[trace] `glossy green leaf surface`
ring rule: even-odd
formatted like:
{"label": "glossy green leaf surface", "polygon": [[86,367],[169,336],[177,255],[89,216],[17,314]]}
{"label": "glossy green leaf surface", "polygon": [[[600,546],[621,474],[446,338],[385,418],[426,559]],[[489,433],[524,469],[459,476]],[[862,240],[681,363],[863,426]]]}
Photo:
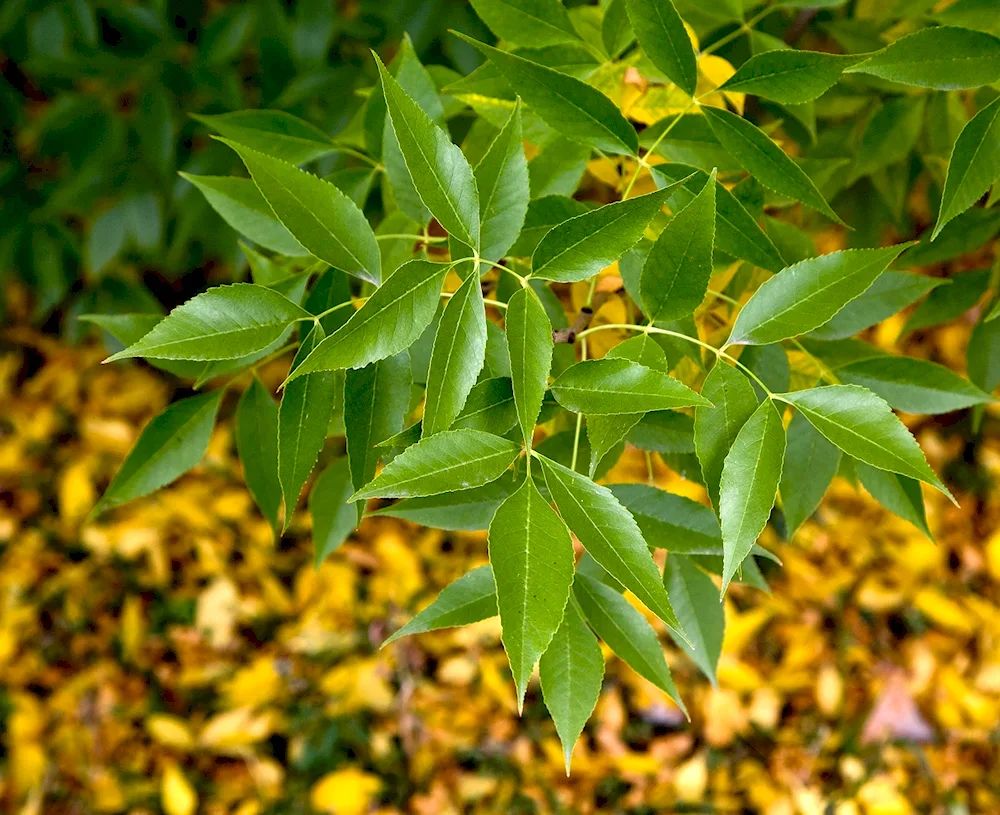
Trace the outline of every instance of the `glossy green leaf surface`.
{"label": "glossy green leaf surface", "polygon": [[516,241],[521,231],[529,204],[530,195],[528,167],[522,142],[521,110],[518,104],[511,116],[486,153],[476,165],[474,171],[478,190],[481,228],[480,256],[489,261],[496,261],[502,258]]}
{"label": "glossy green leaf surface", "polygon": [[520,289],[510,298],[505,316],[505,327],[507,347],[509,352],[513,393],[518,419],[526,445],[530,447],[533,430],[540,410],[552,361],[553,345],[551,324],[542,304],[532,289],[525,287]]}
{"label": "glossy green leaf surface", "polygon": [[472,0],[472,7],[498,38],[518,45],[538,47],[578,41],[579,37],[563,4],[558,0]]}
{"label": "glossy green leaf surface", "polygon": [[672,0],[626,0],[626,4],[629,20],[643,50],[656,67],[684,92],[689,95],[694,95],[697,79],[697,62],[690,38]]}
{"label": "glossy green leaf surface", "polygon": [[784,104],[802,104],[816,99],[835,84],[845,69],[862,58],[854,56],[844,56],[826,53],[789,49],[769,51],[755,55],[741,65],[734,75],[720,87],[725,90],[756,95]]}
{"label": "glossy green leaf surface", "polygon": [[676,379],[627,359],[607,359],[584,361],[570,367],[552,383],[552,391],[557,401],[564,407],[575,412],[596,415],[621,413],[624,408],[631,413],[711,404],[709,401]]}
{"label": "glossy green leaf surface", "polygon": [[970,382],[943,366],[926,360],[897,356],[880,356],[851,363],[837,370],[837,376],[845,383],[862,386],[883,398],[894,409],[917,414],[934,414],[945,413],[992,401],[992,397]]}
{"label": "glossy green leaf surface", "polygon": [[226,138],[257,151],[294,164],[301,164],[321,157],[335,151],[337,147],[325,133],[309,123],[284,111],[276,110],[246,110],[229,113],[210,115],[191,115],[194,119],[209,127]]}

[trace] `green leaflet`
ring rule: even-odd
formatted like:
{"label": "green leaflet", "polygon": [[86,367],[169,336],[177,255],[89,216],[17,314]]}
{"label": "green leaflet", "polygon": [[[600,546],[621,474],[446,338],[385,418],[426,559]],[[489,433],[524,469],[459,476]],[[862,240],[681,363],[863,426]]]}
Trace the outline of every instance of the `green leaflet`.
{"label": "green leaflet", "polygon": [[263,247],[282,254],[296,256],[308,254],[305,250],[278,219],[253,181],[245,178],[199,175],[178,172],[180,176],[197,187],[215,211],[234,229]]}
{"label": "green leaflet", "polygon": [[779,490],[786,524],[786,536],[790,541],[804,522],[815,512],[839,468],[841,457],[841,451],[816,430],[801,413],[795,413],[787,429],[787,445]]}
{"label": "green leaflet", "polygon": [[836,83],[845,69],[865,58],[857,56],[845,56],[826,53],[788,49],[784,50],[773,50],[755,55],[745,62],[719,89],[751,94],[766,98],[782,104],[802,104],[816,99]]}
{"label": "green leaflet", "polygon": [[655,632],[640,612],[636,609],[615,589],[579,571],[574,582],[573,593],[584,615],[599,637],[632,669],[668,694],[686,714],[686,709],[673,681],[664,657],[663,648]]}
{"label": "green leaflet", "polygon": [[549,459],[539,456],[548,489],[561,515],[591,556],[610,574],[632,592],[654,613],[670,627],[679,629],[679,625],[645,541],[634,519],[608,489]]}
{"label": "green leaflet", "polygon": [[522,229],[515,243],[510,249],[508,255],[516,257],[529,257],[541,240],[554,226],[589,210],[588,206],[564,195],[546,194],[530,201]]}
{"label": "green leaflet", "polygon": [[872,467],[860,461],[854,461],[855,467],[861,483],[874,499],[891,512],[916,526],[930,539],[934,539],[927,523],[923,496],[919,481],[904,476]]}
{"label": "green leaflet", "polygon": [[954,275],[949,278],[949,285],[937,287],[914,309],[902,330],[901,335],[924,329],[957,319],[976,305],[989,286],[990,271],[985,269],[978,269]]}
{"label": "green leaflet", "polygon": [[552,360],[553,346],[551,323],[538,297],[530,287],[522,287],[509,299],[505,317],[505,330],[510,362],[513,396],[525,444],[530,449],[533,430],[542,404]]}
{"label": "green leaflet", "polygon": [[347,457],[342,457],[322,471],[316,479],[309,497],[309,507],[312,523],[315,564],[318,568],[327,557],[338,549],[357,524],[357,510],[348,502],[354,490],[351,479],[350,464]]}
{"label": "green leaflet", "polygon": [[452,627],[468,625],[497,615],[497,599],[492,569],[488,564],[472,570],[454,581],[441,591],[436,599],[383,642],[383,647],[403,637]]}
{"label": "green leaflet", "polygon": [[539,670],[544,702],[552,718],[563,747],[567,775],[569,775],[573,749],[596,705],[602,686],[604,670],[604,657],[596,638],[584,620],[576,602],[571,598],[566,607],[562,622],[540,660]]}
{"label": "green leaflet", "polygon": [[523,704],[526,688],[536,663],[549,645],[563,618],[573,581],[574,555],[569,530],[541,495],[530,478],[526,478],[521,487],[499,506],[490,525],[488,540],[489,556],[496,584],[497,601],[502,629],[502,639],[517,687],[519,711]]}
{"label": "green leaflet", "polygon": [[498,38],[516,45],[539,47],[580,41],[561,0],[472,0],[472,7]]}
{"label": "green leaflet", "polygon": [[517,94],[549,125],[564,135],[591,147],[615,154],[635,155],[638,150],[638,139],[634,129],[611,100],[598,90],[575,78],[507,52],[502,51],[458,34],[464,40],[485,54],[506,78]]}
{"label": "green leaflet", "polygon": [[223,139],[242,159],[258,188],[276,216],[301,245],[317,258],[340,270],[377,284],[381,274],[381,261],[378,245],[368,221],[355,203],[336,186],[288,163],[248,148],[235,142]]}
{"label": "green leaflet", "polygon": [[562,406],[575,412],[594,415],[622,413],[623,408],[631,412],[641,412],[711,404],[710,402],[676,379],[626,359],[605,358],[577,363],[562,373],[552,385],[552,393]]}
{"label": "green leaflet", "polygon": [[714,169],[698,194],[667,223],[649,252],[640,277],[640,296],[649,321],[667,321],[679,319],[693,313],[704,299],[713,268],[713,248],[715,236],[716,192],[716,173]]}
{"label": "green leaflet", "polygon": [[356,493],[352,499],[421,497],[479,486],[499,478],[521,452],[520,445],[486,432],[466,429],[441,432],[426,438],[408,448],[386,465],[378,477],[370,484]]}
{"label": "green leaflet", "polygon": [[415,258],[402,265],[374,293],[360,309],[354,313],[345,325],[321,342],[305,360],[289,374],[289,382],[308,373],[346,368],[356,369],[397,354],[409,347],[431,322],[437,309],[442,285],[449,266]]}
{"label": "green leaflet", "polygon": [[474,170],[479,196],[481,231],[480,256],[489,261],[498,261],[504,256],[517,239],[522,227],[529,204],[529,186],[528,167],[522,142],[521,110],[518,102],[510,118]]}
{"label": "green leaflet", "polygon": [[405,499],[370,513],[371,515],[386,516],[403,519],[419,525],[453,531],[483,531],[487,530],[497,508],[515,490],[512,478],[503,476],[499,479],[479,487],[456,492],[418,498]]}
{"label": "green leaflet", "polygon": [[[278,416],[278,471],[285,510],[284,524],[287,530],[301,491],[313,468],[324,445],[336,395],[337,381],[335,371],[322,371],[299,377],[288,383],[283,392]],[[325,337],[322,327],[316,323],[302,343],[292,363],[293,372]]]}
{"label": "green leaflet", "polygon": [[124,350],[108,358],[107,362],[134,357],[151,357],[160,359],[204,361],[238,359],[262,350],[279,338],[292,323],[309,317],[308,313],[281,294],[269,288],[252,284],[239,283],[211,288],[174,309],[147,334]]}
{"label": "green leaflet", "polygon": [[727,344],[765,345],[805,333],[826,323],[849,302],[860,296],[909,244],[876,249],[843,250],[802,261],[789,267],[765,282],[754,294],[739,313]]}
{"label": "green leaflet", "polygon": [[781,476],[786,440],[781,417],[771,400],[765,400],[754,412],[740,430],[724,462],[720,485],[719,509],[723,541],[723,594],[767,523]]}
{"label": "green leaflet", "polygon": [[705,505],[680,495],[669,493],[650,485],[642,484],[616,484],[609,489],[634,517],[645,539],[650,546],[685,555],[722,555],[722,540],[719,522],[714,512]]}
{"label": "green leaflet", "polygon": [[702,388],[702,395],[712,403],[714,407],[700,407],[695,410],[694,433],[695,450],[701,465],[703,477],[713,505],[719,507],[719,486],[722,475],[724,461],[740,430],[757,408],[759,401],[749,380],[741,371],[719,360],[708,374]]}
{"label": "green leaflet", "polygon": [[892,408],[910,413],[925,414],[945,413],[993,401],[990,395],[944,366],[926,360],[897,356],[882,356],[851,363],[837,370],[837,376],[846,383],[864,387],[886,400]]}
{"label": "green leaflet", "polygon": [[432,121],[416,102],[409,97],[376,56],[390,121],[412,181],[422,201],[449,234],[474,249],[478,249],[480,237],[479,200],[475,176],[460,148],[452,143],[448,135]]}
{"label": "green leaflet", "polygon": [[1000,322],[995,319],[986,319],[977,323],[970,338],[967,355],[968,378],[985,391],[991,393],[1000,385]]}
{"label": "green leaflet", "polygon": [[[713,580],[685,556],[673,554],[666,559],[664,581],[676,612],[693,645],[693,653],[687,654],[713,684],[717,687],[717,666],[721,652],[725,622],[723,605],[719,601],[719,592]],[[677,642],[683,652],[687,653],[683,643]]]}
{"label": "green leaflet", "polygon": [[278,453],[278,407],[265,387],[254,376],[239,402],[236,413],[235,434],[236,447],[243,467],[245,482],[255,502],[270,525],[277,532],[282,496],[277,467]]}
{"label": "green leaflet", "polygon": [[627,14],[626,0],[612,0],[605,7],[601,28],[601,36],[605,51],[612,57],[618,57],[635,39],[635,34]]}
{"label": "green leaflet", "polygon": [[225,391],[219,390],[177,401],[168,407],[148,424],[91,513],[92,518],[107,510],[144,496],[169,484],[200,462],[209,444],[218,408]]}
{"label": "green leaflet", "polygon": [[808,175],[768,137],[750,122],[728,111],[710,107],[701,107],[714,134],[722,145],[755,179],[770,189],[799,201],[820,212],[838,223],[844,223],[832,209]]}
{"label": "green leaflet", "polygon": [[545,235],[536,247],[532,256],[532,276],[565,283],[587,279],[617,260],[639,241],[651,219],[657,214],[674,184],[655,192],[600,207],[560,223]]}
{"label": "green leaflet", "polygon": [[426,437],[449,428],[461,412],[483,366],[487,337],[485,309],[478,273],[469,276],[449,301],[438,324],[427,377],[426,398],[422,423],[422,435]]}
{"label": "green leaflet", "polygon": [[[156,325],[164,319],[161,314],[150,314],[131,313],[127,314],[82,314],[77,318],[81,321],[95,324],[107,332],[123,346],[128,346],[136,342],[151,331]],[[198,379],[205,367],[205,363],[194,361],[186,361],[156,360],[148,360],[150,365],[183,378]]]}
{"label": "green leaflet", "polygon": [[923,128],[925,101],[923,97],[901,97],[889,101],[876,112],[869,121],[862,136],[858,149],[856,172],[860,175],[869,174],[904,160],[915,146]]}
{"label": "green leaflet", "polygon": [[931,238],[935,239],[946,224],[978,201],[1000,175],[1000,97],[981,109],[966,125],[955,142],[950,158],[938,216]]}
{"label": "green leaflet", "polygon": [[337,151],[337,146],[327,135],[313,125],[286,112],[277,110],[244,110],[230,113],[211,115],[190,114],[192,118],[211,128],[224,137],[254,150],[294,164],[302,164]]}
{"label": "green leaflet", "polygon": [[656,67],[689,96],[694,96],[697,80],[697,62],[690,38],[671,0],[627,0],[626,4],[629,20],[643,50]]}
{"label": "green leaflet", "polygon": [[1000,40],[989,34],[968,29],[949,26],[937,26],[922,29],[897,40],[858,64],[848,67],[845,72],[864,73],[907,85],[944,90],[971,88],[990,84],[1000,78]]}
{"label": "green leaflet", "polygon": [[929,466],[914,438],[883,399],[862,387],[854,385],[833,385],[781,395],[781,399],[796,407],[827,438],[847,454],[876,468],[890,471],[926,482],[940,490],[953,501],[951,494]]}

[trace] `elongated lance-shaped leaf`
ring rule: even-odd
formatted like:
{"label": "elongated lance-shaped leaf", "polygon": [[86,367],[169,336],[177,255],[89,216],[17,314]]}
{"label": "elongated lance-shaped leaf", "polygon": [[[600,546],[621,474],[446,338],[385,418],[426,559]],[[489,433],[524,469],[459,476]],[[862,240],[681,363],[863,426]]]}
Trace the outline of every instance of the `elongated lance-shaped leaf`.
{"label": "elongated lance-shaped leaf", "polygon": [[472,0],[472,5],[476,12],[498,38],[514,44],[536,48],[565,43],[579,42],[579,37],[561,0]]}
{"label": "elongated lance-shaped leaf", "polygon": [[479,196],[481,231],[480,256],[489,261],[498,261],[504,256],[517,239],[522,229],[530,198],[528,167],[522,140],[521,109],[519,100],[512,114],[474,170]]}
{"label": "elongated lance-shaped leaf", "polygon": [[581,80],[510,53],[502,51],[455,32],[457,36],[482,52],[497,67],[520,97],[550,126],[569,138],[597,149],[615,154],[635,155],[638,150],[638,138],[634,129],[610,98]]}
{"label": "elongated lance-shaped leaf", "polygon": [[255,502],[276,533],[282,496],[277,466],[278,456],[278,408],[271,395],[255,376],[239,401],[236,414],[235,439],[247,486]]}
{"label": "elongated lance-shaped leaf", "polygon": [[911,523],[923,532],[929,539],[934,540],[927,522],[923,494],[919,481],[899,474],[875,468],[856,460],[854,464],[859,479],[870,495],[884,507],[896,515]]}
{"label": "elongated lance-shaped leaf", "polygon": [[596,484],[588,478],[543,456],[539,456],[546,484],[563,518],[596,562],[624,586],[630,590],[655,614],[684,638],[648,546],[634,519],[607,488]]}
{"label": "elongated lance-shaped leaf", "polygon": [[422,201],[449,235],[478,250],[480,242],[479,198],[474,173],[461,150],[402,89],[373,52],[378,67],[390,121],[412,181]]}
{"label": "elongated lance-shaped leaf", "polygon": [[723,541],[723,594],[744,560],[750,553],[758,537],[765,527],[773,505],[780,480],[786,444],[786,439],[781,417],[771,400],[765,400],[755,411],[740,430],[724,462],[720,486],[720,513]]}
{"label": "elongated lance-shaped leaf", "polygon": [[930,484],[955,501],[948,489],[929,466],[916,440],[883,399],[865,388],[855,385],[831,385],[781,395],[782,399],[801,411],[817,430],[845,453],[876,468],[898,473]]}
{"label": "elongated lance-shaped leaf", "polygon": [[864,56],[850,55],[841,55],[792,49],[777,49],[755,55],[745,62],[719,89],[726,91],[753,94],[786,105],[797,105],[809,102],[820,96],[835,84],[845,69],[863,60]]}
{"label": "elongated lance-shaped leaf", "polygon": [[530,448],[532,435],[544,396],[552,360],[553,344],[551,323],[538,297],[530,287],[522,287],[509,299],[505,317],[505,332],[510,361],[514,400],[519,422],[526,445]]}
{"label": "elongated lance-shaped leaf", "polygon": [[496,616],[498,612],[496,590],[491,566],[483,565],[458,578],[442,590],[435,600],[384,641],[381,648],[403,637],[453,627],[464,626]]}
{"label": "elongated lance-shaped leaf", "polygon": [[719,591],[712,579],[697,567],[691,559],[682,555],[672,554],[666,559],[664,581],[675,610],[693,645],[693,652],[689,653],[682,643],[678,643],[684,653],[690,657],[711,682],[713,686],[717,686],[717,668],[722,646],[725,622],[723,605],[719,602]]}
{"label": "elongated lance-shaped leaf", "polygon": [[192,118],[211,128],[226,138],[257,151],[294,164],[302,164],[337,151],[337,146],[328,135],[313,125],[284,111],[276,110],[244,110],[227,113],[211,115],[190,114]]}
{"label": "elongated lance-shaped leaf", "polygon": [[713,248],[715,236],[716,204],[716,173],[714,169],[702,189],[693,200],[673,217],[661,233],[651,249],[641,272],[639,289],[642,305],[650,321],[667,321],[679,319],[693,313],[704,299],[713,268]]}
{"label": "elongated lance-shaped leaf", "polygon": [[590,414],[618,414],[625,410],[629,412],[672,409],[693,406],[711,406],[711,402],[676,379],[627,359],[606,358],[577,363],[562,373],[552,385],[552,392],[559,404],[575,412]]}
{"label": "elongated lance-shaped leaf", "polygon": [[651,193],[600,207],[558,224],[543,237],[532,255],[532,276],[562,282],[572,282],[587,279],[616,261],[639,241],[651,219],[655,216],[670,193],[672,185]]}
{"label": "elongated lance-shaped leaf", "polygon": [[539,671],[544,702],[553,720],[563,748],[567,777],[569,774],[573,749],[594,709],[600,694],[604,672],[604,657],[597,640],[585,621],[576,601],[571,597],[560,626],[540,660]]}
{"label": "elongated lance-shaped leaf", "polygon": [[722,540],[719,521],[714,512],[703,504],[686,497],[667,492],[648,484],[615,484],[609,489],[634,517],[645,539],[650,546],[685,555],[722,555]]}
{"label": "elongated lance-shaped leaf", "polygon": [[723,147],[758,181],[770,189],[799,201],[820,212],[838,223],[843,223],[827,202],[810,177],[766,135],[750,122],[728,111],[710,107],[702,107],[703,111],[714,134]]}
{"label": "elongated lance-shaped leaf", "polygon": [[213,287],[173,310],[138,341],[109,358],[107,362],[134,357],[150,357],[159,359],[204,361],[238,359],[264,349],[277,339],[296,321],[309,318],[308,313],[284,296],[271,288],[245,283]]}
{"label": "elongated lance-shaped leaf", "polygon": [[712,403],[715,407],[700,407],[695,410],[694,431],[695,450],[701,466],[702,474],[713,505],[719,508],[719,487],[725,459],[740,430],[757,408],[759,401],[749,380],[740,370],[725,364],[720,359],[708,374],[702,388],[702,395]]}
{"label": "elongated lance-shaped leaf", "polygon": [[393,356],[411,346],[430,323],[437,309],[442,285],[449,266],[415,258],[402,265],[385,282],[343,326],[320,343],[306,359],[289,374],[288,382],[311,372],[363,367],[373,362]]}
{"label": "elongated lance-shaped leaf", "polygon": [[422,435],[426,437],[448,429],[461,412],[483,366],[487,336],[486,319],[482,291],[478,274],[471,274],[446,305],[436,331],[428,372],[425,403],[422,424]]}
{"label": "elongated lance-shaped leaf", "polygon": [[689,96],[694,96],[697,82],[697,62],[691,41],[683,22],[671,0],[627,0],[626,4],[629,20],[643,50],[656,67]]}
{"label": "elongated lance-shaped leaf", "polygon": [[149,494],[175,480],[200,462],[210,442],[216,414],[224,392],[220,390],[181,400],[172,404],[147,425],[91,514],[92,518],[105,511]]}
{"label": "elongated lance-shaped leaf", "polygon": [[261,193],[278,219],[306,250],[332,267],[377,284],[381,275],[381,257],[374,234],[365,216],[352,199],[334,185],[279,159],[264,154],[232,141],[222,140],[240,156]]}
{"label": "elongated lance-shaped leaf", "polygon": [[403,519],[419,525],[453,531],[486,531],[497,508],[514,490],[513,478],[506,475],[481,487],[420,498],[405,499],[370,513],[371,515],[384,516]]}
{"label": "elongated lance-shaped leaf", "polygon": [[796,263],[768,280],[757,290],[740,312],[727,344],[766,345],[805,333],[825,324],[850,302],[865,292],[891,263],[909,244],[875,249],[842,250]]}
{"label": "elongated lance-shaped leaf", "polygon": [[445,431],[423,439],[405,450],[388,464],[373,482],[356,493],[352,499],[422,497],[480,486],[500,477],[521,453],[520,445],[486,432],[465,429]]}
{"label": "elongated lance-shaped leaf", "polygon": [[600,638],[633,670],[668,694],[686,714],[686,709],[673,681],[670,671],[665,661],[663,648],[655,632],[644,617],[619,591],[579,571],[574,582],[574,596],[587,620]]}
{"label": "elongated lance-shaped leaf", "polygon": [[[312,470],[324,445],[336,397],[337,377],[334,371],[320,371],[297,378],[284,389],[279,410],[278,437],[278,469],[284,505],[284,525],[287,529],[302,489]],[[322,328],[317,322],[303,341],[292,363],[292,371],[326,338]]]}
{"label": "elongated lance-shaped leaf", "polygon": [[549,645],[563,618],[573,581],[574,555],[569,530],[541,495],[530,477],[498,508],[490,526],[488,543],[490,560],[495,579],[503,642],[517,687],[519,711],[523,703],[526,687],[536,663]]}
{"label": "elongated lance-shaped leaf", "polygon": [[790,541],[801,526],[817,509],[839,468],[842,456],[841,451],[814,428],[802,414],[796,412],[787,429],[787,444],[780,485],[780,492],[786,527],[786,536]]}
{"label": "elongated lance-shaped leaf", "polygon": [[1000,97],[981,110],[966,124],[955,143],[949,163],[937,221],[932,234],[932,241],[936,238],[947,223],[976,203],[1000,176]]}
{"label": "elongated lance-shaped leaf", "polygon": [[357,524],[357,510],[348,500],[354,491],[351,476],[349,459],[345,456],[337,460],[321,472],[315,481],[309,497],[309,508],[312,521],[315,564],[317,569],[327,557],[338,549]]}

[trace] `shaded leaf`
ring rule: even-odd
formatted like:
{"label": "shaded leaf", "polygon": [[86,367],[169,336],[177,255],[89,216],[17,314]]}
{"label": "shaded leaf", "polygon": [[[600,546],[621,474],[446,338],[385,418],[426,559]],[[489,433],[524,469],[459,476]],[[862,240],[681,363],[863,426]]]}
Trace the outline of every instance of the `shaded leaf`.
{"label": "shaded leaf", "polygon": [[513,396],[525,444],[530,448],[533,430],[542,404],[552,360],[553,346],[551,323],[538,297],[530,287],[522,287],[510,298],[505,315],[505,329],[510,361]]}
{"label": "shaded leaf", "polygon": [[682,20],[671,0],[626,0],[628,16],[641,47],[652,63],[683,91],[690,96],[694,96],[697,80],[697,62],[690,38]]}
{"label": "shaded leaf", "polygon": [[315,481],[309,497],[309,508],[312,521],[312,531],[315,563],[317,567],[331,554],[338,549],[357,524],[357,512],[349,500],[354,491],[348,458],[346,456],[339,459],[322,471]]}
{"label": "shaded leaf", "polygon": [[814,428],[802,414],[796,413],[788,426],[786,451],[779,488],[786,525],[786,537],[790,540],[805,521],[815,512],[838,470],[841,459],[841,451]]}
{"label": "shaded leaf", "polygon": [[265,518],[276,532],[282,496],[277,466],[278,456],[278,408],[270,394],[255,375],[241,398],[236,411],[235,434],[236,447],[241,461],[248,490]]}
{"label": "shaded leaf", "polygon": [[664,578],[667,590],[679,619],[693,646],[693,654],[688,652],[683,642],[678,642],[681,650],[689,656],[713,684],[717,686],[717,666],[721,652],[725,623],[723,606],[719,601],[719,592],[713,580],[685,556],[673,554],[666,559]]}

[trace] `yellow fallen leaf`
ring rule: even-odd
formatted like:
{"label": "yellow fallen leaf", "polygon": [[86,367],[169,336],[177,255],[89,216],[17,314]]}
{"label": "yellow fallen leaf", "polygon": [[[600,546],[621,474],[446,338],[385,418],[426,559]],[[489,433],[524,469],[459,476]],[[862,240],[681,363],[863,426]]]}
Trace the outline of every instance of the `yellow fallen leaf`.
{"label": "yellow fallen leaf", "polygon": [[196,607],[195,626],[209,641],[216,648],[223,648],[233,642],[239,600],[236,587],[229,578],[217,578],[199,596]]}
{"label": "yellow fallen leaf", "polygon": [[941,627],[965,634],[972,634],[975,628],[967,611],[956,602],[952,600],[936,589],[927,588],[919,590],[913,601],[915,607],[934,623]]}
{"label": "yellow fallen leaf", "polygon": [[68,522],[76,522],[85,516],[96,503],[96,495],[91,468],[91,460],[87,458],[80,458],[75,460],[63,471],[59,480],[58,493],[58,501],[60,516]]}
{"label": "yellow fallen leaf", "polygon": [[376,776],[354,767],[349,767],[324,775],[313,787],[310,794],[310,803],[316,811],[333,815],[362,815],[369,807],[373,799],[381,788],[381,780]]}
{"label": "yellow fallen leaf", "polygon": [[161,781],[161,804],[166,815],[194,815],[198,802],[197,794],[181,770],[175,762],[169,762],[164,769]]}
{"label": "yellow fallen leaf", "polygon": [[194,738],[187,723],[176,717],[165,714],[152,714],[146,720],[146,728],[155,741],[164,746],[185,750],[192,749],[195,743]]}

